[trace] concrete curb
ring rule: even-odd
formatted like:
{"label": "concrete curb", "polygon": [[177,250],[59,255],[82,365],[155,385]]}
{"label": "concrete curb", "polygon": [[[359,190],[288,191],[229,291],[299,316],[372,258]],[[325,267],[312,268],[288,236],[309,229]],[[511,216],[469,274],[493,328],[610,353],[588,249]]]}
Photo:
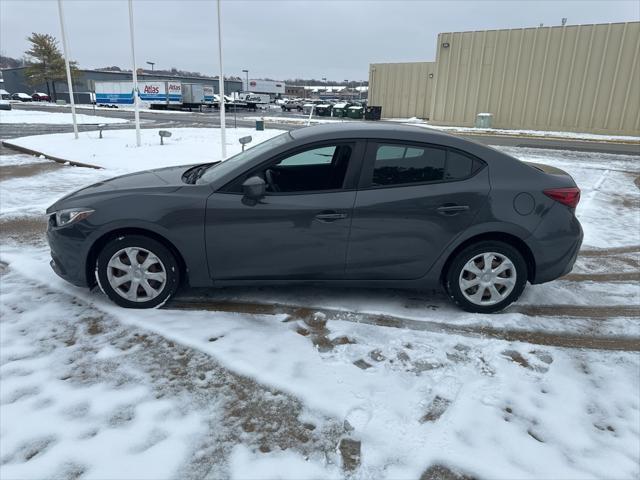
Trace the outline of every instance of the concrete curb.
{"label": "concrete curb", "polygon": [[8,140],[2,141],[2,145],[8,148],[24,153],[36,156],[41,157],[41,156],[58,163],[81,167],[97,169],[104,169],[101,167],[86,163],[73,161],[58,157],[42,152],[31,149],[15,144]]}

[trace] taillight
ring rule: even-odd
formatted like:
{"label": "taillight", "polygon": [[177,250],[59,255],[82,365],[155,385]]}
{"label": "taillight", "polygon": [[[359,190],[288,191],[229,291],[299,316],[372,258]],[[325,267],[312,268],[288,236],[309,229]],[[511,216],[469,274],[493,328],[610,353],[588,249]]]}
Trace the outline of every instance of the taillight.
{"label": "taillight", "polygon": [[550,189],[544,190],[544,194],[553,199],[571,208],[576,208],[579,202],[580,198],[580,189],[577,187],[573,187],[569,188],[560,188]]}

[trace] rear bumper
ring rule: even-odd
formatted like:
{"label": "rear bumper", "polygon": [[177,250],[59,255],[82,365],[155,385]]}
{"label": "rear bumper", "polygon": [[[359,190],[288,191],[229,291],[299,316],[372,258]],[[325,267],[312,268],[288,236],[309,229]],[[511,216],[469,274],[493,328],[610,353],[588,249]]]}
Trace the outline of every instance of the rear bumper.
{"label": "rear bumper", "polygon": [[583,229],[572,211],[561,205],[556,205],[553,209],[553,215],[549,215],[538,227],[528,242],[534,256],[536,265],[534,276],[531,281],[532,284],[539,284],[554,280],[571,272],[576,261],[583,239]]}

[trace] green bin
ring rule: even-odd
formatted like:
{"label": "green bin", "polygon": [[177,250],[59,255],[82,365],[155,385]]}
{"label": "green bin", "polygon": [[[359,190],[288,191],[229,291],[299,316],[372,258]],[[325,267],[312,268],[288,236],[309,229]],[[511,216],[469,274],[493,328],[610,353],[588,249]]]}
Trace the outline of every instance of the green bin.
{"label": "green bin", "polygon": [[259,131],[264,131],[264,120],[262,119],[260,120],[256,120],[256,130]]}
{"label": "green bin", "polygon": [[332,106],[329,104],[319,104],[317,105],[316,106],[316,112],[318,116],[331,116]]}
{"label": "green bin", "polygon": [[347,115],[349,118],[358,119],[362,119],[363,115],[363,107],[359,106],[352,106],[354,107],[349,107],[347,110]]}
{"label": "green bin", "polygon": [[345,117],[347,116],[347,112],[348,104],[346,103],[338,103],[333,106],[332,111],[332,116],[335,117]]}

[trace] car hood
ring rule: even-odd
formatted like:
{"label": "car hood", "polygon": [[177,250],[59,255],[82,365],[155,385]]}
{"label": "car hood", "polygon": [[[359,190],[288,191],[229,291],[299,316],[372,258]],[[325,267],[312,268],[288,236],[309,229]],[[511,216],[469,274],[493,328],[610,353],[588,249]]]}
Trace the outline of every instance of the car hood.
{"label": "car hood", "polygon": [[[140,193],[152,191],[161,191],[168,192],[173,191],[186,185],[182,180],[183,173],[194,165],[171,167],[132,173],[102,181],[82,188],[60,199],[46,210],[48,214],[61,208],[66,208],[80,206],[90,206],[90,198],[99,197],[103,194],[111,194],[116,191],[124,193]],[[86,201],[87,205],[81,205],[82,201]]]}

